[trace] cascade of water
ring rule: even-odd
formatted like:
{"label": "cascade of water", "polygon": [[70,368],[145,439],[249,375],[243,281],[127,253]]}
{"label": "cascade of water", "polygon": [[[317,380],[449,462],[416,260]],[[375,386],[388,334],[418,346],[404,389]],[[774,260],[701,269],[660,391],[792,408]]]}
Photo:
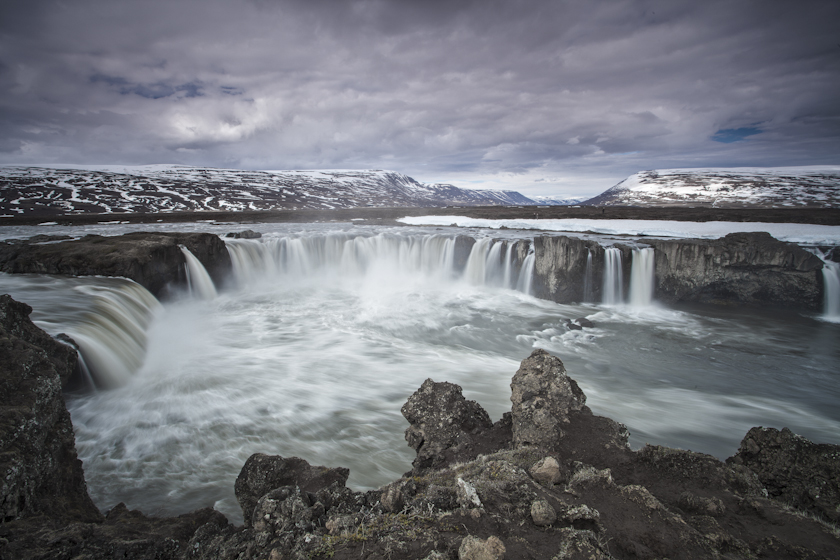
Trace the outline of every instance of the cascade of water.
{"label": "cascade of water", "polygon": [[139,284],[131,283],[118,289],[84,288],[94,295],[94,303],[90,311],[76,324],[67,327],[68,334],[79,346],[85,368],[96,386],[110,388],[124,385],[140,367],[144,361],[146,345],[146,329],[161,306],[155,297]]}
{"label": "cascade of water", "polygon": [[836,322],[840,322],[840,263],[825,261],[823,269],[824,291],[824,318],[829,321]]}
{"label": "cascade of water", "polygon": [[503,287],[512,288],[512,278],[513,256],[515,243],[511,242],[505,242],[505,250],[503,276]]}
{"label": "cascade of water", "polygon": [[[822,271],[824,293],[823,304],[823,319],[832,322],[840,322],[840,263],[833,262],[830,258],[831,252],[823,253],[819,248],[807,249],[820,258],[824,264]],[[834,251],[839,250],[835,247]]]}
{"label": "cascade of water", "polygon": [[532,291],[533,275],[535,264],[535,254],[532,250],[523,261],[522,266],[520,270],[519,277],[517,284],[517,289],[527,295],[531,295]]}
{"label": "cascade of water", "polygon": [[374,268],[379,269],[390,267],[408,274],[421,274],[449,278],[453,276],[455,239],[436,235],[417,237],[410,237],[381,234],[374,236],[349,236],[345,234],[334,234],[325,236],[272,238],[257,240],[225,239],[231,259],[234,277],[241,284],[251,283],[262,277],[281,275],[297,277],[306,277],[318,274],[349,276],[364,275]]}
{"label": "cascade of water", "polygon": [[649,248],[634,249],[632,253],[632,257],[629,301],[632,306],[648,306],[652,304],[655,281],[655,254],[653,248]]}
{"label": "cascade of water", "polygon": [[465,267],[464,278],[472,284],[479,285],[483,285],[486,279],[487,257],[489,251],[494,241],[489,238],[483,238],[476,241],[472,248]]}
{"label": "cascade of water", "polygon": [[[840,263],[833,262],[830,257],[832,252],[830,249],[827,254],[815,247],[811,248],[805,246],[805,249],[814,254],[822,260],[824,264],[822,271],[824,298],[823,296],[823,319],[830,322],[840,322]],[[833,251],[838,251],[836,247]]]}
{"label": "cascade of water", "polygon": [[[231,259],[234,279],[241,285],[280,275],[302,278],[320,274],[331,276],[356,277],[389,270],[411,275],[419,275],[447,280],[455,278],[455,239],[438,235],[410,236],[383,234],[368,236],[341,233],[321,236],[270,238],[255,240],[225,239]],[[516,289],[530,293],[533,274],[534,260],[533,252],[525,258],[519,270],[514,265],[517,243],[481,238],[473,245],[463,271],[463,280],[475,285],[490,285]]]}
{"label": "cascade of water", "polygon": [[587,249],[587,256],[584,280],[584,287],[583,302],[590,302],[594,299],[593,295],[592,274],[593,276],[592,267],[592,254],[591,249]]}
{"label": "cascade of water", "polygon": [[621,251],[617,248],[611,247],[605,249],[605,258],[602,302],[605,304],[618,304],[622,303],[624,298],[623,291],[623,275],[621,257]]}
{"label": "cascade of water", "polygon": [[214,284],[207,271],[200,261],[184,246],[180,246],[181,250],[185,257],[187,266],[187,276],[189,288],[191,293],[198,296],[203,299],[211,299],[217,297],[217,292]]}
{"label": "cascade of water", "polygon": [[504,243],[500,241],[493,242],[487,254],[485,269],[485,284],[490,285],[502,286],[507,287],[503,282],[503,266],[501,253]]}

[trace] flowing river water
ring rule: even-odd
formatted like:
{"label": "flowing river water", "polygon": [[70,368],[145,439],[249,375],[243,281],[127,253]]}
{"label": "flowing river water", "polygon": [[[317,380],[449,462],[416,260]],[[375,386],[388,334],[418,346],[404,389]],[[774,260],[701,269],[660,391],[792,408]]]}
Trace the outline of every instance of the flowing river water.
{"label": "flowing river water", "polygon": [[[840,443],[840,325],[806,313],[711,307],[664,307],[648,300],[650,253],[638,253],[639,269],[625,304],[613,293],[609,303],[562,305],[528,296],[532,258],[517,264],[505,257],[506,248],[488,238],[501,233],[474,232],[479,238],[462,272],[454,265],[454,233],[432,229],[265,225],[263,239],[229,241],[235,272],[224,286],[208,286],[201,274],[190,274],[194,289],[160,305],[133,282],[119,279],[0,275],[0,290],[32,305],[34,321],[53,335],[64,331],[79,341],[98,388],[66,395],[91,496],[103,510],[121,501],[148,514],[176,514],[212,505],[239,523],[242,516],[233,493],[234,481],[246,459],[254,452],[302,457],[314,464],[350,467],[349,485],[355,489],[376,488],[409,471],[414,452],[405,444],[401,406],[426,378],[460,384],[467,398],[479,401],[495,421],[510,408],[510,381],[520,361],[538,346],[559,356],[586,394],[593,411],[627,424],[634,448],[647,442],[695,450],[724,458],[734,454],[743,435],[753,426],[787,427],[817,442]],[[595,328],[567,330],[566,319],[587,317]],[[201,223],[194,229],[214,231]]]}

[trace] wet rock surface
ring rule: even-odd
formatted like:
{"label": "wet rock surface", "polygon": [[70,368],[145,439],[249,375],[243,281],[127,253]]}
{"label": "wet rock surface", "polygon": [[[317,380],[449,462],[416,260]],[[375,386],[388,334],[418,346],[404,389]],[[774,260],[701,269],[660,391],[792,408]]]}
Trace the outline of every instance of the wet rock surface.
{"label": "wet rock surface", "polygon": [[186,285],[185,258],[180,248],[181,244],[189,249],[204,266],[217,284],[223,281],[231,267],[230,258],[224,243],[217,235],[202,233],[157,233],[137,232],[111,237],[88,235],[79,239],[46,244],[25,240],[12,243],[0,241],[0,271],[12,273],[35,273],[83,276],[87,275],[120,276],[134,280],[159,297],[166,294],[170,288]]}
{"label": "wet rock surface", "polygon": [[[76,510],[21,515],[0,525],[0,559],[86,558],[195,559],[400,559],[689,558],[836,558],[840,552],[838,530],[772,497],[777,490],[798,492],[793,483],[807,479],[806,488],[831,473],[831,446],[819,446],[785,432],[751,431],[737,456],[726,464],[711,456],[651,445],[634,452],[626,446],[627,433],[619,423],[593,415],[585,405],[585,396],[567,375],[561,361],[540,349],[524,360],[512,384],[514,410],[494,425],[479,404],[463,399],[460,386],[428,380],[408,400],[403,411],[411,425],[406,438],[424,459],[412,472],[377,491],[357,492],[345,487],[347,469],[312,466],[303,459],[256,454],[249,459],[237,480],[236,492],[247,521],[244,527],[233,526],[220,514],[208,508],[174,518],[152,518],[118,505],[103,517]],[[51,348],[52,340],[33,333],[43,366],[56,369],[41,346]],[[789,477],[766,478],[765,465],[791,465]],[[821,490],[825,507],[838,507],[837,499]],[[544,437],[535,438],[533,430],[544,432]]]}

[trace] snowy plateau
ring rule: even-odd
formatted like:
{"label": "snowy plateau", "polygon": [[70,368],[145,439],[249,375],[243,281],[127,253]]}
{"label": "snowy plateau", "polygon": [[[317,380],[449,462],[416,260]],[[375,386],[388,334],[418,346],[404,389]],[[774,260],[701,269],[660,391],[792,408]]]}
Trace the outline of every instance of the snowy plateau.
{"label": "snowy plateau", "polygon": [[755,168],[706,168],[653,170],[636,173],[598,196],[581,203],[586,205],[605,206],[686,206],[728,208],[840,208],[840,166]]}
{"label": "snowy plateau", "polygon": [[403,174],[378,170],[264,171],[235,170],[171,165],[122,166],[6,166],[0,167],[0,216],[52,216],[60,214],[271,210],[290,209],[327,209],[361,207],[414,207],[532,205],[536,202],[514,191],[468,190],[445,184],[423,184]]}

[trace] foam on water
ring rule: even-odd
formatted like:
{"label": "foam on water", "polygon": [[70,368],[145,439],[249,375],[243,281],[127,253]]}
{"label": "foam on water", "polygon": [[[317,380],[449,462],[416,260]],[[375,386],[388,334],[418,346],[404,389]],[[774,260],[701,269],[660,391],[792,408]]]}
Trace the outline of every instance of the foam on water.
{"label": "foam on water", "polygon": [[[301,456],[314,464],[350,467],[349,486],[359,489],[380,487],[408,470],[414,454],[402,438],[407,424],[398,410],[427,377],[462,385],[466,398],[478,400],[494,420],[510,409],[510,381],[520,362],[537,346],[558,355],[586,393],[592,410],[628,425],[634,447],[646,442],[690,448],[723,458],[734,453],[747,428],[756,425],[787,427],[817,441],[840,443],[837,325],[791,314],[777,316],[757,310],[670,309],[653,306],[558,305],[510,288],[527,282],[534,254],[517,266],[510,248],[490,241],[474,245],[473,266],[483,269],[483,283],[469,278],[456,262],[453,238],[439,235],[320,231],[266,236],[261,241],[229,240],[237,282],[211,300],[183,299],[167,303],[146,326],[146,354],[141,366],[121,388],[67,397],[91,495],[103,510],[121,502],[150,514],[176,514],[212,504],[238,523],[242,518],[233,493],[234,480],[252,452]],[[114,279],[61,279],[0,275],[2,287],[35,307],[38,324],[55,334],[89,308],[90,294],[74,287],[126,282]],[[592,319],[596,328],[570,332],[563,326],[567,318]]]}

